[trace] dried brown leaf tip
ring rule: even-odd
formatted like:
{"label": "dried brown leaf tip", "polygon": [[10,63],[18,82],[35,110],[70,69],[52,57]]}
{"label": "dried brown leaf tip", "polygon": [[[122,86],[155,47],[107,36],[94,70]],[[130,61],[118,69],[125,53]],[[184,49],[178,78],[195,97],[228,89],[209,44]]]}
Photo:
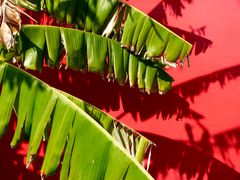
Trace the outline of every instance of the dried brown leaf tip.
{"label": "dried brown leaf tip", "polygon": [[1,22],[0,31],[0,43],[4,45],[5,45],[6,49],[10,49],[14,46],[15,42],[14,36],[18,33],[21,27],[21,20],[20,13],[21,11],[16,4],[11,1],[7,0],[0,0],[0,24]]}

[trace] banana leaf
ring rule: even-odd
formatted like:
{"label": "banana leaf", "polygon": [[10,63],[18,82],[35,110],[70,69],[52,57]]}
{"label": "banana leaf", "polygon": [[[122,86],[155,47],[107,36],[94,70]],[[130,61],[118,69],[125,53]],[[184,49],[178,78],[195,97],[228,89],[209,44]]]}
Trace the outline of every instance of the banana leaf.
{"label": "banana leaf", "polygon": [[[129,78],[130,87],[138,86],[138,88],[149,93],[152,92],[157,91],[162,94],[166,93],[170,89],[173,79],[162,69],[166,66],[159,61],[154,62],[144,59],[131,53],[127,50],[122,48],[120,43],[112,39],[110,39],[84,31],[74,29],[59,27],[35,25],[27,25],[22,27],[18,38],[17,39],[18,51],[11,54],[18,54],[21,58],[24,67],[33,70],[41,70],[44,62],[43,61],[45,56],[46,62],[50,67],[57,67],[62,63],[61,60],[62,52],[66,52],[66,63],[67,67],[76,70],[82,71],[87,69],[90,72],[97,73],[109,79],[114,79],[121,84],[125,84]],[[142,69],[146,69],[146,71],[142,71]]]}
{"label": "banana leaf", "polygon": [[[137,9],[121,1],[115,0],[72,0],[58,1],[46,0],[45,3],[40,0],[39,1],[35,1],[36,11],[40,11],[44,9],[38,8],[42,2],[42,7],[46,6],[48,13],[57,19],[72,24],[76,25],[83,30],[99,34],[115,34],[114,38],[121,42],[122,46],[139,55],[146,59],[157,60],[165,64],[172,66],[176,66],[177,60],[184,61],[191,51],[192,45],[153,19]],[[20,6],[22,1],[26,3],[28,0],[18,0]],[[56,14],[52,7],[58,10]],[[121,25],[121,24],[123,24],[123,31]],[[27,6],[23,6],[29,9]]]}
{"label": "banana leaf", "polygon": [[[133,156],[140,162],[142,162],[144,155],[144,154],[153,143],[135,131],[131,129],[108,114],[104,112],[92,105],[67,93],[62,91],[59,92],[61,93],[69,99],[90,116],[99,124],[111,135]],[[142,148],[140,147],[143,146]],[[138,155],[141,154],[140,156]]]}
{"label": "banana leaf", "polygon": [[4,62],[0,62],[0,80],[2,88],[0,98],[0,137],[4,136],[10,120],[10,116],[13,109],[16,113],[18,120],[14,136],[10,146],[14,147],[20,142],[23,133],[25,138],[29,138],[29,146],[27,158],[29,164],[37,154],[40,145],[43,139],[47,141],[47,147],[41,170],[42,177],[48,176],[54,174],[62,159],[62,165],[59,179],[120,179],[124,178],[129,179],[153,179],[144,169],[139,163],[143,160],[143,156],[151,142],[137,133],[126,127],[98,109],[85,102],[70,95],[53,88],[29,74],[14,66]]}
{"label": "banana leaf", "polygon": [[37,12],[41,10],[43,5],[43,0],[10,0],[10,1],[15,3],[18,4],[18,5],[23,7],[32,11],[37,11]]}
{"label": "banana leaf", "polygon": [[190,52],[192,45],[184,40],[180,37],[153,19],[145,15],[140,11],[135,8],[131,7],[128,12],[125,24],[124,25],[123,34],[121,40],[122,46],[127,48],[134,53],[142,56],[147,59],[158,60],[162,61],[162,63],[172,66],[174,66],[178,59],[183,62]]}

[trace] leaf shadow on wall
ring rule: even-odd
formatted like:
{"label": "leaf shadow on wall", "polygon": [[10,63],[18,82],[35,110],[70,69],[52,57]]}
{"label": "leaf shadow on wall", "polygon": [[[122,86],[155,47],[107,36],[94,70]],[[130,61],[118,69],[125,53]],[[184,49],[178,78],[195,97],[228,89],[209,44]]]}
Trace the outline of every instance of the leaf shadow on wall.
{"label": "leaf shadow on wall", "polygon": [[156,116],[156,118],[166,120],[171,118],[175,116],[177,120],[185,117],[189,117],[198,120],[205,118],[200,114],[190,109],[189,104],[186,100],[174,91],[170,91],[170,92],[163,96],[157,94],[153,94],[149,95],[142,93],[136,88],[129,88],[129,86],[121,86],[116,83],[109,83],[105,81],[99,76],[95,74],[87,73],[82,73],[70,70],[69,69],[65,70],[56,71],[48,68],[43,68],[42,73],[30,71],[33,74],[49,84],[54,87],[65,91],[94,105],[101,109],[105,109],[107,112],[111,110],[116,111],[120,109],[121,104],[122,104],[124,112],[116,118],[120,118],[119,119],[129,113],[132,115],[133,119],[137,120],[137,116],[139,112],[141,122],[147,120],[152,116]]}
{"label": "leaf shadow on wall", "polygon": [[96,106],[101,109],[105,109],[107,111],[118,111],[122,103],[124,112],[118,117],[119,119],[129,113],[130,113],[136,121],[139,112],[141,122],[147,120],[154,115],[158,119],[168,120],[175,117],[176,119],[189,118],[195,120],[200,120],[204,118],[202,114],[191,109],[188,100],[189,99],[194,103],[194,98],[198,96],[202,93],[207,93],[208,90],[211,84],[218,82],[223,89],[229,83],[240,77],[240,64],[235,66],[220,70],[214,72],[185,82],[174,87],[170,92],[163,96],[155,93],[150,95],[141,92],[136,88],[131,88],[127,85],[121,86],[116,83],[109,83],[96,74],[76,72],[69,69],[52,70],[52,69],[45,67],[41,73],[34,71],[30,71],[30,72],[54,87],[60,89],[78,97]]}
{"label": "leaf shadow on wall", "polygon": [[219,70],[216,71],[190,80],[173,87],[173,91],[175,91],[179,94],[185,99],[189,98],[193,103],[194,101],[194,97],[198,96],[202,93],[205,92],[206,94],[211,84],[218,82],[220,85],[222,89],[229,83],[234,80],[235,80],[240,77],[240,64],[238,65],[236,65]]}
{"label": "leaf shadow on wall", "polygon": [[[191,145],[196,148],[201,150],[210,156],[213,156],[215,152],[214,148],[219,149],[221,155],[224,162],[231,167],[235,169],[235,166],[231,159],[230,154],[230,150],[234,149],[238,155],[240,149],[239,145],[240,129],[237,127],[218,134],[212,134],[209,132],[207,127],[202,124],[202,121],[193,118],[189,118],[194,121],[194,123],[201,131],[201,136],[199,140],[194,137],[195,133],[191,125],[185,122],[185,127],[186,133],[189,139],[186,143]],[[202,93],[207,93],[208,90],[211,84],[219,83],[222,90],[229,83],[235,80],[240,77],[240,65],[230,67],[220,70],[211,73],[194,79],[186,82],[172,88],[185,99],[189,99],[190,101],[194,103],[194,98],[198,96]]]}
{"label": "leaf shadow on wall", "polygon": [[152,147],[152,152],[151,165],[149,171],[156,179],[168,179],[169,172],[172,176],[174,169],[174,175],[175,179],[181,179],[184,177],[186,177],[182,179],[207,179],[211,180],[222,179],[227,179],[236,180],[240,178],[240,174],[234,170],[223,163],[212,157],[207,155],[200,151],[181,142],[176,141],[171,139],[156,135],[142,132],[142,134],[149,138],[156,143],[156,147]]}
{"label": "leaf shadow on wall", "polygon": [[200,140],[195,140],[194,137],[194,133],[190,125],[186,123],[185,126],[187,134],[189,138],[189,141],[185,142],[184,143],[196,148],[202,151],[206,154],[210,156],[214,156],[214,150],[218,149],[223,160],[225,164],[226,164],[232,168],[235,169],[235,163],[232,161],[235,160],[232,155],[233,149],[238,156],[239,156],[240,148],[240,128],[238,127],[216,134],[211,135],[205,127],[199,123],[199,126],[201,126],[203,131]]}
{"label": "leaf shadow on wall", "polygon": [[180,17],[182,16],[182,12],[185,8],[186,5],[184,4],[190,4],[194,1],[192,0],[161,0],[155,7],[149,14],[150,16],[154,18],[160,22],[165,25],[169,24],[168,23],[167,17],[166,10],[169,10],[171,15],[175,16],[176,17]]}

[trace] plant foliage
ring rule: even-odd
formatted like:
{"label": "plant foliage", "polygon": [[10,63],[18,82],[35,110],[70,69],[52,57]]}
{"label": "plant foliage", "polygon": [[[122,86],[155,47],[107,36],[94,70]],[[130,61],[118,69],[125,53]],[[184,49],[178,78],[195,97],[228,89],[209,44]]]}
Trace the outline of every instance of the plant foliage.
{"label": "plant foliage", "polygon": [[[66,56],[66,67],[80,71],[87,71],[96,73],[111,80],[116,80],[119,84],[124,84],[128,81],[132,87],[137,85],[139,89],[149,92],[156,91],[162,94],[169,90],[173,81],[172,77],[166,73],[165,69],[171,66],[176,67],[178,63],[183,63],[190,53],[192,46],[180,37],[137,9],[118,0],[2,0],[0,4],[1,16],[0,39],[0,61],[11,61],[16,59],[23,64],[26,69],[41,70],[45,63],[51,67],[59,67],[65,59],[61,57]],[[60,179],[153,179],[140,164],[147,150],[152,144],[149,140],[132,130],[95,107],[66,93],[53,88],[29,74],[16,67],[5,62],[0,62],[0,81],[1,85],[0,106],[0,138],[6,133],[12,111],[16,113],[18,120],[11,146],[15,147],[24,138],[29,140],[29,147],[27,157],[28,165],[34,159],[43,140],[47,142],[47,147],[41,171],[43,177],[53,174],[62,161]],[[37,25],[21,25],[20,13],[27,15],[16,4],[33,11],[46,11],[60,22],[65,23],[71,28]]]}
{"label": "plant foliage", "polygon": [[29,146],[27,158],[29,165],[37,153],[43,138],[47,143],[47,147],[43,164],[41,170],[42,176],[48,176],[54,173],[61,161],[62,153],[63,159],[61,170],[61,179],[74,179],[78,178],[89,179],[117,179],[126,178],[151,179],[151,177],[137,161],[141,162],[145,153],[151,142],[99,110],[89,104],[70,95],[53,88],[29,74],[7,63],[0,63],[0,77],[2,88],[0,99],[0,137],[2,137],[6,131],[10,120],[12,109],[14,109],[18,118],[17,125],[11,145],[13,148],[19,143],[22,137],[29,139]]}

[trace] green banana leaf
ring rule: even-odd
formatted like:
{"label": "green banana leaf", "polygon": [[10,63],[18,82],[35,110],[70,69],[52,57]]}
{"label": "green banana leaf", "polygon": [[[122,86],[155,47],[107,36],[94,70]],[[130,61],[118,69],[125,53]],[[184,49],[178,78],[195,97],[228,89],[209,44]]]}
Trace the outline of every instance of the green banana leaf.
{"label": "green banana leaf", "polygon": [[43,0],[10,0],[10,1],[15,3],[23,7],[32,11],[40,11],[42,8],[43,4]]}
{"label": "green banana leaf", "polygon": [[147,59],[157,60],[161,60],[163,64],[173,65],[177,62],[178,58],[182,63],[189,54],[191,50],[192,46],[191,44],[185,41],[177,35],[153,19],[145,15],[140,11],[132,7],[129,7],[128,14],[124,25],[123,34],[121,40],[122,45],[130,50],[136,54],[140,55]]}
{"label": "green banana leaf", "polygon": [[63,157],[60,175],[60,179],[126,179],[153,179],[138,162],[142,161],[144,154],[151,143],[150,141],[113,119],[113,118],[87,103],[70,95],[53,88],[29,74],[14,66],[4,62],[0,62],[0,80],[2,88],[0,98],[0,138],[4,135],[9,123],[12,110],[14,109],[18,118],[17,125],[11,145],[13,147],[19,143],[23,133],[25,138],[29,138],[29,146],[27,158],[29,164],[37,154],[40,144],[43,139],[47,141],[47,147],[41,170],[42,177],[48,176],[54,174]]}
{"label": "green banana leaf", "polygon": [[[31,1],[28,6],[28,0],[18,0],[18,3],[24,7],[32,10],[39,11],[47,9],[48,13],[58,20],[66,22],[69,24],[73,24],[80,29],[87,31],[108,36],[114,33],[114,38],[121,42],[122,46],[139,55],[143,56],[143,58],[154,60],[158,60],[165,64],[172,66],[175,66],[178,59],[182,62],[184,61],[191,51],[192,45],[153,19],[137,9],[131,6],[117,0],[66,0],[62,1],[58,0],[55,1],[51,0],[45,0]],[[122,29],[123,24],[123,31]]]}
{"label": "green banana leaf", "polygon": [[129,80],[130,87],[138,86],[138,88],[149,93],[155,91],[157,91],[162,94],[166,93],[171,87],[173,80],[173,78],[162,69],[166,66],[157,61],[157,62],[148,61],[130,53],[128,50],[122,48],[120,43],[112,39],[110,39],[94,34],[74,29],[50,26],[32,25],[26,25],[21,28],[20,34],[17,40],[18,50],[11,55],[17,54],[21,57],[24,67],[33,70],[41,70],[44,62],[43,63],[44,56],[47,61],[46,63],[51,67],[58,67],[61,60],[62,52],[66,52],[66,66],[74,70],[86,70],[100,74],[103,76],[105,75],[109,80],[114,79],[121,84],[125,84]]}
{"label": "green banana leaf", "polygon": [[[140,162],[142,162],[144,155],[144,154],[153,143],[135,131],[131,129],[108,114],[104,112],[92,105],[67,93],[62,91],[58,91],[61,93],[69,99],[85,112],[95,120],[99,124],[111,135],[133,156]],[[142,150],[141,146],[145,147]]]}

